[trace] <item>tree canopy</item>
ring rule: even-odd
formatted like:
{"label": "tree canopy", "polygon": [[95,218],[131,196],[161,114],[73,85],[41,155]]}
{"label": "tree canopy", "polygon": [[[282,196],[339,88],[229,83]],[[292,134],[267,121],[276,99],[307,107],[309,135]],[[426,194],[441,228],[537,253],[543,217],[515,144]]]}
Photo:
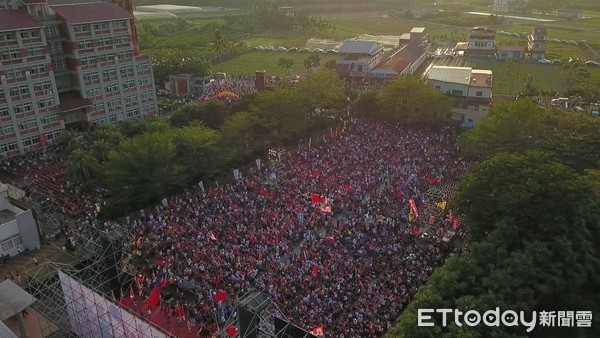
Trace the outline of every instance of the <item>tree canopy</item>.
{"label": "tree canopy", "polygon": [[600,164],[600,138],[596,135],[600,127],[600,120],[592,118],[588,114],[573,112],[568,113],[541,108],[529,100],[520,100],[513,103],[505,103],[494,106],[486,117],[474,128],[464,133],[460,139],[460,147],[467,155],[479,158],[489,158],[502,151],[521,153],[530,150],[542,150],[553,154],[557,160],[579,170],[590,168],[598,168]]}
{"label": "tree canopy", "polygon": [[468,225],[471,242],[469,250],[461,255],[450,258],[443,267],[437,269],[425,285],[420,288],[413,302],[405,311],[396,327],[389,331],[388,337],[488,337],[495,336],[518,337],[549,337],[598,335],[598,329],[571,328],[545,328],[538,325],[534,331],[526,334],[524,326],[511,327],[459,326],[452,323],[447,327],[442,327],[440,318],[433,317],[437,324],[432,327],[417,327],[417,308],[455,308],[465,311],[473,309],[482,312],[499,307],[503,310],[528,311],[584,310],[596,312],[600,310],[600,295],[595,291],[600,283],[600,197],[590,183],[598,177],[589,174],[582,176],[563,164],[553,161],[551,155],[538,152],[527,152],[523,154],[501,153],[477,166],[475,170],[462,184],[453,205],[463,214]]}

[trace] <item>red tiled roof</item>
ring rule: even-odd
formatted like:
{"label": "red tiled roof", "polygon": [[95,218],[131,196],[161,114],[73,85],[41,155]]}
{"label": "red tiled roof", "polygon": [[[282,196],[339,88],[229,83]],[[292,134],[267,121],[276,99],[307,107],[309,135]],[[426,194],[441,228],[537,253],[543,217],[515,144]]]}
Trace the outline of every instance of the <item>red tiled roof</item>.
{"label": "red tiled roof", "polygon": [[64,112],[65,112],[85,107],[90,107],[93,103],[90,99],[83,98],[78,92],[74,91],[70,91],[63,93],[59,94],[59,102],[60,100],[59,108]]}
{"label": "red tiled roof", "polygon": [[25,11],[21,10],[0,10],[0,31],[6,31],[27,29],[41,27],[43,25],[32,16]]}
{"label": "red tiled roof", "polygon": [[72,24],[77,24],[107,21],[129,19],[133,18],[132,14],[127,11],[116,4],[107,2],[103,2],[101,3],[78,4],[70,5],[63,5],[51,6],[58,16],[63,18],[68,22]]}

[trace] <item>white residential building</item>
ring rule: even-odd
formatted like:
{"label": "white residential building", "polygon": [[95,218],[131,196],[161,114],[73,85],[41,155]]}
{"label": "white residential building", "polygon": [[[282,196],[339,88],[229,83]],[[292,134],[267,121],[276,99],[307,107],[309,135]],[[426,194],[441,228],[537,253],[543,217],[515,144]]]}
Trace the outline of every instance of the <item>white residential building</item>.
{"label": "white residential building", "polygon": [[493,75],[491,70],[479,70],[467,67],[432,66],[428,74],[429,82],[437,89],[451,97],[456,98],[452,118],[470,124],[475,124],[489,112],[490,107],[492,100],[492,93]]}

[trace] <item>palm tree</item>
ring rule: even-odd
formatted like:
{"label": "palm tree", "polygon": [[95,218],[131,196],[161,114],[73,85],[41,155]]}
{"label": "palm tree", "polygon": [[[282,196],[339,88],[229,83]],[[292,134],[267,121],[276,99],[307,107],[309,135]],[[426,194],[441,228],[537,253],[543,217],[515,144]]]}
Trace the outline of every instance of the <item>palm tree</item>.
{"label": "palm tree", "polygon": [[218,29],[214,32],[212,44],[213,42],[213,49],[219,56],[219,62],[223,62],[223,52],[229,49],[230,44],[226,39],[220,29]]}
{"label": "palm tree", "polygon": [[67,129],[61,132],[57,140],[57,143],[63,146],[67,155],[74,151],[76,149],[81,148],[82,144],[83,144],[84,138],[82,133],[78,131],[70,129]]}
{"label": "palm tree", "polygon": [[97,161],[89,152],[82,149],[75,149],[68,158],[68,163],[65,171],[65,175],[74,182],[84,184],[97,177],[100,172],[100,166]]}

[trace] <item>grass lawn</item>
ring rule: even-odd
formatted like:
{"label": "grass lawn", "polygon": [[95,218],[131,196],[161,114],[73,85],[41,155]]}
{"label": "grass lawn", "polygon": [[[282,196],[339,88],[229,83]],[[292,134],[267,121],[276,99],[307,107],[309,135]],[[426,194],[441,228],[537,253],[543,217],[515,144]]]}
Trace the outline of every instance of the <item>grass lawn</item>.
{"label": "grass lawn", "polygon": [[559,77],[560,65],[546,64],[524,64],[520,65],[520,69],[516,70],[514,64],[508,62],[498,61],[477,61],[477,68],[482,69],[488,69],[493,71],[494,83],[494,93],[514,96],[524,89],[525,79],[521,76],[517,76],[516,72],[520,72],[524,75],[526,74],[531,76],[535,85],[541,90],[549,90],[561,92],[567,89],[565,83],[561,81]]}
{"label": "grass lawn", "polygon": [[385,35],[400,35],[409,31],[414,27],[427,27],[428,31],[451,30],[447,26],[431,23],[427,23],[416,20],[401,18],[396,19],[387,17],[383,15],[344,15],[340,16],[329,16],[323,17],[336,26],[336,30],[331,38],[346,38],[353,37],[360,34]]}
{"label": "grass lawn", "polygon": [[[260,51],[249,53],[213,66],[212,70],[215,72],[224,72],[230,75],[254,75],[256,70],[264,70],[269,74],[275,76],[287,76],[292,74],[296,74],[305,77],[306,73],[303,63],[309,54],[305,53],[278,52],[272,51]],[[295,62],[290,70],[278,66],[278,61],[280,57],[290,58]],[[321,68],[329,60],[337,59],[337,55],[321,54]]]}

